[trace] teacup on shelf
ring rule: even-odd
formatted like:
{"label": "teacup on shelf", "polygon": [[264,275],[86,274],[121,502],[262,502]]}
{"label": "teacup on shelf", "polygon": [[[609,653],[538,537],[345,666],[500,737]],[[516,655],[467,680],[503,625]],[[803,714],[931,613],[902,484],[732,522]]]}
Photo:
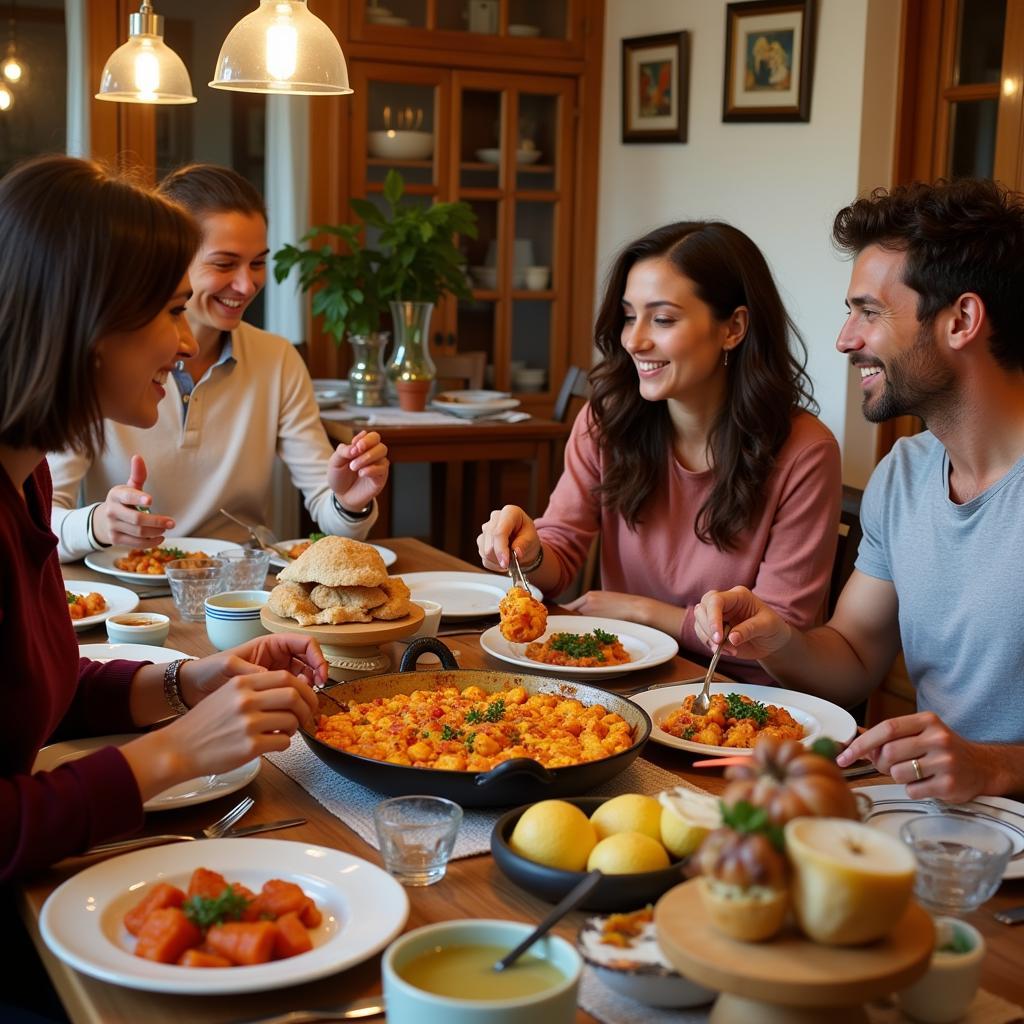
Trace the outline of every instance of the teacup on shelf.
{"label": "teacup on shelf", "polygon": [[550,268],[546,266],[529,266],[525,268],[525,282],[528,289],[534,291],[541,291],[547,289],[550,278]]}

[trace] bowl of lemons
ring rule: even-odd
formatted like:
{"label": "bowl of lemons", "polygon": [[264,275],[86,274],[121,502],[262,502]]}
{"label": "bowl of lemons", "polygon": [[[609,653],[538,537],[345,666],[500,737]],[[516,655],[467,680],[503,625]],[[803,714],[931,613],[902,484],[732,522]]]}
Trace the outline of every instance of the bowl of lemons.
{"label": "bowl of lemons", "polygon": [[626,793],[612,798],[586,797],[548,800],[511,810],[497,821],[491,836],[491,851],[500,870],[518,886],[551,903],[557,902],[581,880],[587,871],[600,870],[605,875],[581,907],[593,911],[622,911],[644,906],[684,880],[687,860],[706,834],[717,825],[718,800],[709,794],[692,795],[680,812],[668,798],[679,791],[670,791],[657,797]]}

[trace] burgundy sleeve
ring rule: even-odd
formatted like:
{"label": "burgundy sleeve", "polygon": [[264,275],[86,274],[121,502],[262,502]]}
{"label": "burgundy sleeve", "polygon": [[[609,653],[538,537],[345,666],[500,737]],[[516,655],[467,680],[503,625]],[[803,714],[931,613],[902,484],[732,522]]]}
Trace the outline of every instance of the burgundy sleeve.
{"label": "burgundy sleeve", "polygon": [[140,731],[132,718],[130,710],[130,685],[135,672],[147,662],[116,660],[104,663],[81,658],[79,662],[79,681],[73,702],[49,741],[54,742],[73,738]]}

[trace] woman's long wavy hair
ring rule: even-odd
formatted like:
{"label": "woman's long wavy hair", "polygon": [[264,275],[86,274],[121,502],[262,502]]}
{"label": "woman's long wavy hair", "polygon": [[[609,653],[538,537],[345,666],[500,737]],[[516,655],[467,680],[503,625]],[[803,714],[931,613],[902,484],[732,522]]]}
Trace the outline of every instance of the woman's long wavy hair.
{"label": "woman's long wavy hair", "polygon": [[644,505],[665,477],[674,434],[665,400],[651,403],[640,396],[635,362],[622,345],[624,314],[622,303],[628,275],[635,263],[652,258],[665,258],[694,285],[696,296],[709,305],[717,321],[725,322],[739,306],[750,311],[745,339],[728,353],[726,398],[707,439],[714,484],[696,519],[697,537],[723,551],[734,547],[740,534],[755,522],[762,508],[764,485],[773,468],[777,454],[789,436],[794,411],[801,408],[817,413],[811,384],[805,373],[806,347],[784,307],[763,254],[748,236],[725,222],[678,222],[655,230],[624,248],[610,271],[596,323],[596,343],[603,357],[591,374],[591,408],[604,461],[600,493],[603,504],[617,511],[634,531],[642,521]]}

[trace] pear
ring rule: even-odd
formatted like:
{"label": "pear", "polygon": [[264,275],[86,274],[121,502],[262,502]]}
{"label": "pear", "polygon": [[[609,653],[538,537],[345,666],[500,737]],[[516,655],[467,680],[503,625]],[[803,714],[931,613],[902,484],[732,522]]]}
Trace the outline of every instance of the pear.
{"label": "pear", "polygon": [[785,845],[792,869],[791,891],[796,918],[802,930],[814,941],[831,945],[860,945],[880,939],[890,932],[905,911],[913,889],[915,864],[912,852],[896,838],[861,823],[839,818],[801,817],[785,825]]}
{"label": "pear", "polygon": [[658,799],[661,805],[660,832],[661,842],[672,856],[679,858],[688,856],[694,852],[708,834],[722,825],[719,799],[708,793],[699,792],[682,787],[677,787],[660,793]]}

